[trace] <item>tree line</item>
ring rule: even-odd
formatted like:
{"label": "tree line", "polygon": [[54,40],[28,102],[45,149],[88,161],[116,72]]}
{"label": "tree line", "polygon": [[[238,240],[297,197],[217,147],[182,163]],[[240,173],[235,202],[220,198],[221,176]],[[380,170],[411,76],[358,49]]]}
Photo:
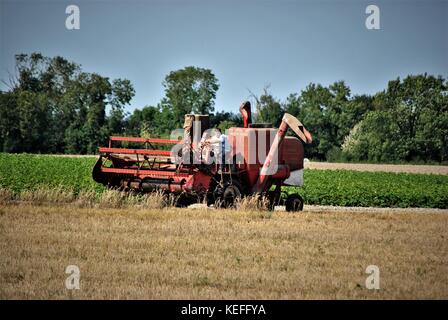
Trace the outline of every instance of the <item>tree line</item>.
{"label": "tree line", "polygon": [[[159,136],[168,136],[173,129],[182,128],[185,113],[211,114],[211,125],[224,130],[230,127],[242,125],[241,115],[230,112],[214,112],[214,103],[219,86],[218,80],[211,70],[197,67],[187,67],[169,73],[162,83],[166,94],[157,105],[135,109],[131,114],[124,111],[136,92],[128,79],[110,79],[95,73],[84,72],[80,65],[60,57],[46,57],[39,53],[16,55],[16,70],[5,83],[9,89],[0,93],[0,152],[13,152],[87,154],[96,153],[98,146],[106,144],[109,135],[122,135],[152,137]],[[309,158],[321,160],[363,161],[380,162],[417,161],[446,162],[448,158],[448,81],[440,76],[422,74],[389,81],[386,89],[373,95],[353,95],[344,81],[338,81],[328,86],[312,83],[299,93],[292,93],[283,100],[275,98],[267,86],[259,95],[251,93],[250,97],[255,107],[254,121],[271,123],[277,127],[285,111],[298,117],[313,135],[313,143],[306,146],[306,153]]]}
{"label": "tree line", "polygon": [[283,102],[275,99],[266,90],[256,101],[259,118],[267,122],[280,123],[283,112],[288,112],[298,117],[313,135],[313,143],[305,146],[307,155],[314,159],[333,161],[405,162],[446,162],[448,158],[448,81],[442,77],[424,74],[407,76],[403,79],[398,78],[389,82],[386,89],[373,95],[351,95],[350,88],[342,81],[338,81],[326,87],[319,84],[310,84],[299,94],[290,94]]}
{"label": "tree line", "polygon": [[[94,153],[98,145],[104,142],[110,133],[120,133],[123,129],[124,106],[133,98],[134,90],[129,80],[123,79],[110,80],[98,74],[83,72],[80,66],[61,57],[47,58],[38,53],[29,54],[16,54],[16,73],[11,75],[7,84],[9,91],[0,93],[0,150],[5,152],[62,153],[74,153],[78,154]],[[106,117],[106,106],[110,109],[109,113]]]}

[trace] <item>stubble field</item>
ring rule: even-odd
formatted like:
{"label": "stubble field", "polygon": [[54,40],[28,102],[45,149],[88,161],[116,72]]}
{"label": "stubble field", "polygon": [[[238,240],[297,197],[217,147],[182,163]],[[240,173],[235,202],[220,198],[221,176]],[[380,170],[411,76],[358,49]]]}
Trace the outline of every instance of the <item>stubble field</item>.
{"label": "stubble field", "polygon": [[[51,299],[86,298],[115,299],[264,299],[359,298],[363,299],[404,298],[448,298],[448,244],[447,240],[448,220],[447,210],[431,209],[331,209],[323,207],[306,207],[303,213],[267,212],[226,210],[165,208],[157,210],[138,209],[80,208],[73,205],[37,205],[25,204],[4,204],[0,206],[0,298]],[[65,268],[69,265],[78,265],[81,273],[80,290],[68,291],[65,287]],[[366,289],[366,268],[370,265],[377,265],[380,270],[380,290]]]}

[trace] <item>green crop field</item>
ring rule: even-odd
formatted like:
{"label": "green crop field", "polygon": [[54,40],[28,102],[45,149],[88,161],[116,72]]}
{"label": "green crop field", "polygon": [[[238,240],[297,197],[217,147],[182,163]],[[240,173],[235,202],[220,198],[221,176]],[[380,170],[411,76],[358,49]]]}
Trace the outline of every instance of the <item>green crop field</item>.
{"label": "green crop field", "polygon": [[364,206],[387,207],[415,207],[448,208],[448,176],[442,175],[419,174],[380,172],[367,172],[343,170],[305,170],[304,178],[306,183],[300,192],[304,197],[307,204],[333,205],[344,206]]}
{"label": "green crop field", "polygon": [[76,192],[87,189],[100,191],[105,189],[91,178],[91,172],[97,158],[89,157],[63,157],[29,154],[10,154],[0,153],[0,186],[9,188],[16,192],[35,189],[40,186],[64,186],[72,189]]}
{"label": "green crop field", "polygon": [[[306,204],[349,206],[404,207],[415,207],[448,208],[448,176],[440,175],[375,172],[365,172],[345,170],[320,170],[306,169],[305,174],[305,186],[296,190],[304,197]],[[64,157],[22,154],[8,154],[0,153],[0,187],[11,189],[16,192],[34,189],[41,186],[47,186],[52,187],[63,186],[78,192],[82,190],[93,190],[100,192],[105,189],[91,179],[91,171],[96,159],[92,157]],[[296,192],[294,187],[286,187],[286,192]]]}

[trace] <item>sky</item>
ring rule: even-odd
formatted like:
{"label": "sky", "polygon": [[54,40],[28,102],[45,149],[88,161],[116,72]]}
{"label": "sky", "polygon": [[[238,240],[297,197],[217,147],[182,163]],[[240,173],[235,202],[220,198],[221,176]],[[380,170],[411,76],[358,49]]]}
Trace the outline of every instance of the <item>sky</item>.
{"label": "sky", "polygon": [[[131,80],[136,92],[127,111],[147,105],[156,105],[164,95],[163,79],[171,71],[188,66],[194,66],[211,69],[219,80],[220,87],[214,109],[237,112],[241,102],[249,97],[249,90],[258,95],[267,84],[275,97],[283,100],[291,93],[299,93],[311,82],[327,85],[342,79],[350,86],[353,94],[372,94],[384,89],[390,80],[410,74],[426,73],[448,77],[448,0],[389,0],[385,1],[341,0],[294,1],[290,0],[172,0],[84,1],[0,0],[0,79],[8,80],[8,72],[14,72],[14,54],[40,52],[46,56],[60,55],[81,65],[84,71],[95,72],[112,79],[123,78]],[[76,4],[80,10],[80,30],[68,30],[65,25],[67,5]],[[368,30],[364,24],[367,18],[366,7],[370,4],[377,5],[380,10],[380,30]],[[1,84],[0,89],[7,89]]]}

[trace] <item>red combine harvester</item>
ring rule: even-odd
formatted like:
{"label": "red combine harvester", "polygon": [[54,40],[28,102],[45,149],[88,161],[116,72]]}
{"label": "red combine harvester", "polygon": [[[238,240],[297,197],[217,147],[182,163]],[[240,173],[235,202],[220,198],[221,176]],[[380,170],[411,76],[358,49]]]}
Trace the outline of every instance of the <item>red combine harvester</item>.
{"label": "red combine harvester", "polygon": [[[282,185],[303,186],[303,170],[304,150],[302,142],[311,143],[312,137],[297,118],[285,112],[278,130],[267,124],[252,124],[250,102],[244,102],[240,108],[244,122],[244,128],[229,128],[226,140],[229,145],[227,151],[220,147],[216,148],[204,138],[213,137],[213,129],[209,130],[209,115],[185,115],[184,131],[182,140],[156,138],[110,137],[109,146],[99,148],[100,156],[93,170],[93,179],[111,188],[118,188],[125,191],[148,192],[159,190],[178,195],[178,205],[183,206],[206,200],[208,204],[219,204],[225,207],[231,207],[237,198],[255,194],[266,196],[271,210],[277,205],[285,205],[287,211],[297,211],[303,209],[303,200],[299,194],[282,195]],[[143,144],[144,148],[115,148],[113,142],[120,142],[128,145]],[[171,150],[157,150],[154,145],[172,146]],[[289,127],[299,137],[285,136]]]}

